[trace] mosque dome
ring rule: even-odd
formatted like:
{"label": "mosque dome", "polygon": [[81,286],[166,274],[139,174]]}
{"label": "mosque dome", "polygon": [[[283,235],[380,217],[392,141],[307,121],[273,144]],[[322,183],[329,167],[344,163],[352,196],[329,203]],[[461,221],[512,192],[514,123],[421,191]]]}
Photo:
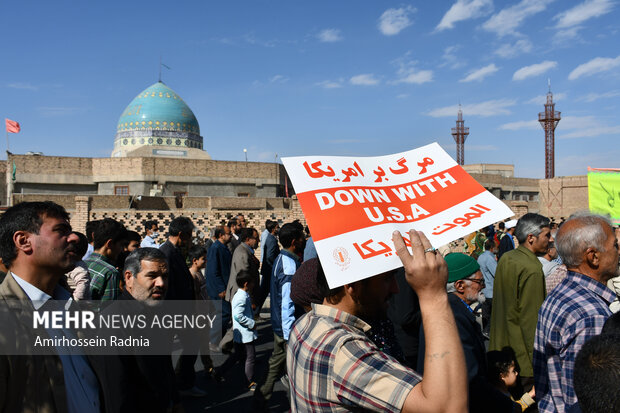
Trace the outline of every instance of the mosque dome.
{"label": "mosque dome", "polygon": [[203,139],[200,135],[200,128],[194,113],[178,94],[169,87],[160,81],[145,89],[132,100],[120,116],[117,127],[113,156],[174,156],[194,158],[204,158],[209,156],[203,150]]}

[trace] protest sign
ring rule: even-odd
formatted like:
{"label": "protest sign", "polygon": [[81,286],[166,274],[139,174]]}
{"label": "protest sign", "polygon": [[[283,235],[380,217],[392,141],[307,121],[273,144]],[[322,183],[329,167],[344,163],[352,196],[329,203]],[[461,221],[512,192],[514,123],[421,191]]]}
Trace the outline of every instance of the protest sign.
{"label": "protest sign", "polygon": [[336,287],[396,268],[401,265],[391,240],[393,231],[399,230],[408,242],[408,231],[412,228],[424,232],[434,247],[438,247],[483,227],[513,215],[507,206],[487,191],[460,167],[436,142],[417,149],[393,155],[373,157],[351,157],[311,156],[281,158],[292,182],[309,227],[330,288]]}
{"label": "protest sign", "polygon": [[620,224],[620,169],[610,169],[588,168],[588,188],[589,208],[591,212],[610,215],[614,224]]}

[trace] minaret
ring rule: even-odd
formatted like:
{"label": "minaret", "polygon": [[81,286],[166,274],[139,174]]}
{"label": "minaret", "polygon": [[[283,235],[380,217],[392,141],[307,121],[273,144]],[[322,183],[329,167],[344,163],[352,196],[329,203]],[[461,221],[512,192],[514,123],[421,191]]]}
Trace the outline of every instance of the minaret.
{"label": "minaret", "polygon": [[458,116],[456,122],[456,127],[452,129],[452,135],[456,143],[457,164],[464,165],[464,144],[466,139],[469,134],[469,128],[464,126],[464,122],[462,114],[461,105],[459,104]]}
{"label": "minaret", "polygon": [[539,121],[545,132],[545,178],[548,179],[555,177],[554,164],[554,131],[561,118],[561,112],[555,111],[554,109],[555,105],[552,94],[549,79],[548,84],[549,88],[546,99],[545,107],[545,111],[539,113]]}

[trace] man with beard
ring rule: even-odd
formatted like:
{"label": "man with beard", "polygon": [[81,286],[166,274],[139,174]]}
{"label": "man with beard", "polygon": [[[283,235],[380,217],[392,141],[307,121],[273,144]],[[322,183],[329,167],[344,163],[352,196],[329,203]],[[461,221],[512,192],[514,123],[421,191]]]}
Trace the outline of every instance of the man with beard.
{"label": "man with beard", "polygon": [[[179,394],[175,381],[175,376],[170,355],[123,354],[123,355],[102,357],[103,391],[106,402],[106,413],[131,413],[140,411],[157,412],[182,411]],[[125,300],[131,309],[138,308],[132,304],[138,302],[144,306],[140,313],[147,313],[161,305],[167,290],[168,282],[168,269],[165,256],[158,248],[141,248],[129,254],[126,260],[123,273],[125,288],[118,299]],[[157,333],[160,337],[154,338],[161,341],[161,333]]]}
{"label": "man with beard", "polygon": [[[6,210],[0,220],[0,256],[9,271],[0,288],[0,300],[6,305],[10,302],[21,302],[32,310],[41,308],[49,300],[70,300],[70,293],[57,285],[60,278],[74,267],[79,258],[77,252],[78,236],[72,232],[68,215],[62,206],[48,202],[23,202]],[[0,355],[0,411],[5,412],[63,412],[76,413],[101,411],[98,380],[86,356],[75,349],[73,355]],[[24,326],[16,313],[10,313],[12,318],[3,320],[3,340],[9,339],[19,342],[32,334],[32,324]],[[32,317],[32,311],[25,310],[21,313],[29,313]],[[10,330],[10,323],[16,327]]]}
{"label": "man with beard", "polygon": [[[447,286],[448,300],[454,316],[465,358],[469,385],[469,411],[473,413],[482,412],[512,412],[513,404],[508,399],[496,398],[492,397],[493,391],[486,378],[486,352],[481,328],[472,311],[471,305],[477,302],[482,304],[485,298],[481,291],[485,286],[485,281],[478,262],[472,257],[461,253],[451,253],[444,256],[448,267],[448,282]],[[423,374],[425,359],[425,344],[424,325],[422,325],[420,333],[420,341],[417,371]]]}
{"label": "man with beard", "polygon": [[324,277],[319,283],[324,300],[322,305],[312,304],[312,309],[293,326],[288,345],[287,369],[289,376],[292,412],[388,411],[393,412],[440,412],[447,411],[462,412],[467,410],[467,385],[464,358],[445,288],[448,273],[445,262],[422,233],[412,230],[409,234],[413,256],[409,252],[400,233],[395,231],[393,238],[396,251],[404,266],[408,285],[415,290],[418,296],[427,339],[425,373],[424,378],[380,350],[367,336],[371,327],[365,320],[377,319],[386,314],[388,298],[398,290],[393,270],[330,290]]}

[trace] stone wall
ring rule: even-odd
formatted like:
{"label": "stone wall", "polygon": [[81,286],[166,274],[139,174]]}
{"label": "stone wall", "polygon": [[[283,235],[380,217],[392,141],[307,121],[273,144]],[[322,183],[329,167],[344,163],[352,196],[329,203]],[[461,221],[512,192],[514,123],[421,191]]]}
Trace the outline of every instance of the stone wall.
{"label": "stone wall", "polygon": [[540,213],[553,218],[558,221],[569,216],[575,212],[589,209],[587,175],[577,176],[558,177],[550,179],[539,180],[540,206]]}

